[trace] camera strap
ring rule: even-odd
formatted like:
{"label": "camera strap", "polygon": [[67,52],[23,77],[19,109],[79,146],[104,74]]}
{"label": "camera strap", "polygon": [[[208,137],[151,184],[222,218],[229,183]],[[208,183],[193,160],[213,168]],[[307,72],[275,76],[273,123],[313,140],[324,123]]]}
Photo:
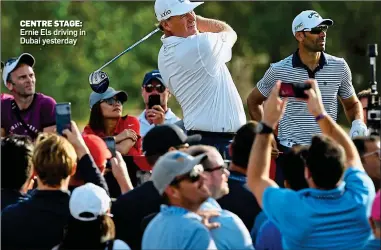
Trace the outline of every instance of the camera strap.
{"label": "camera strap", "polygon": [[30,129],[22,118],[20,114],[20,111],[15,101],[16,100],[11,100],[11,106],[12,110],[15,114],[17,119],[28,132],[29,133],[33,135],[33,138],[37,136],[37,133],[35,132]]}

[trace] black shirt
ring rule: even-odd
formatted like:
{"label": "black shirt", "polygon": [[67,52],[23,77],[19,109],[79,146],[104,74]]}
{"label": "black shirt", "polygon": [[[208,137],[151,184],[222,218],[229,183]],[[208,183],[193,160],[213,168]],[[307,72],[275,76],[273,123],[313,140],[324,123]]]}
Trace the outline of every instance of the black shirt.
{"label": "black shirt", "polygon": [[134,189],[120,196],[112,206],[112,211],[116,232],[116,238],[125,241],[133,250],[137,249],[141,249],[141,243],[144,231],[141,228],[142,219],[153,213],[158,213],[160,210],[160,206],[163,202],[163,198],[159,194],[154,186],[152,181],[148,181]]}
{"label": "black shirt", "polygon": [[1,189],[1,210],[2,210],[9,205],[11,205],[25,200],[29,198],[30,196],[27,194],[21,193],[20,191],[11,189]]}

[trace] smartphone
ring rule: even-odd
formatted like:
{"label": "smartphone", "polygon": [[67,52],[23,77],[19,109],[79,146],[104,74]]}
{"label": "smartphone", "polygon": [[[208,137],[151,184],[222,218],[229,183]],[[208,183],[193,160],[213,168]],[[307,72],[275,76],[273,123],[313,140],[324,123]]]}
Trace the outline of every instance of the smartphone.
{"label": "smartphone", "polygon": [[115,138],[111,136],[107,137],[104,137],[103,139],[105,142],[112,155],[112,157],[115,157],[116,155],[116,145]]}
{"label": "smartphone", "polygon": [[282,82],[281,85],[279,93],[280,98],[281,97],[292,97],[304,99],[308,99],[308,96],[303,92],[306,90],[310,89],[311,87],[311,85],[306,83],[290,83]]}
{"label": "smartphone", "polygon": [[56,129],[58,134],[62,135],[62,131],[65,129],[67,129],[71,130],[71,104],[70,102],[66,102],[64,103],[57,103],[55,107],[56,121]]}
{"label": "smartphone", "polygon": [[148,101],[148,106],[150,110],[153,106],[157,105],[161,105],[160,96],[161,95],[150,95]]}

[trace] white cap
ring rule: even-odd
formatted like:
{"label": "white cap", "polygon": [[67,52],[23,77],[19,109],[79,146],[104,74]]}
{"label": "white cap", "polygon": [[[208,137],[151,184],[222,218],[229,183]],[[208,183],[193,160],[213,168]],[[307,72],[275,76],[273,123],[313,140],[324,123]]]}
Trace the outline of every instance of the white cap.
{"label": "white cap", "polygon": [[[104,189],[91,183],[86,183],[86,184],[78,187],[74,189],[72,193],[70,198],[69,205],[70,212],[73,217],[78,220],[85,221],[91,221],[96,220],[99,215],[105,215],[110,208],[111,204],[111,200]],[[86,212],[90,213],[94,216],[87,217],[80,215]]]}
{"label": "white cap", "polygon": [[188,0],[156,0],[154,8],[156,17],[159,22],[167,19],[170,17],[175,16],[182,15],[192,11],[195,8],[200,5],[204,3],[205,2],[191,2]]}
{"label": "white cap", "polygon": [[35,60],[33,56],[31,54],[27,53],[23,53],[17,58],[12,58],[7,61],[4,66],[3,73],[2,71],[2,76],[5,86],[7,86],[7,81],[6,83],[9,74],[14,70],[19,63],[25,63],[30,66],[33,67],[35,62]]}
{"label": "white cap", "polygon": [[310,31],[310,29],[314,28],[322,24],[329,25],[327,26],[333,25],[333,21],[330,19],[323,19],[316,11],[312,10],[307,10],[302,12],[294,18],[292,25],[292,30],[294,37],[296,32],[306,30],[306,31]]}

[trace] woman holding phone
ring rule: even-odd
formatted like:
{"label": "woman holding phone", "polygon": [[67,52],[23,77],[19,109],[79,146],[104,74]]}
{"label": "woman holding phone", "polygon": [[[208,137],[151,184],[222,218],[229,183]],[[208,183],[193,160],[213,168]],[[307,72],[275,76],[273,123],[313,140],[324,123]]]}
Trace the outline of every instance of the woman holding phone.
{"label": "woman holding phone", "polygon": [[92,92],[90,96],[90,107],[91,111],[88,125],[84,129],[83,134],[95,134],[101,138],[110,137],[114,137],[116,145],[116,151],[119,151],[123,155],[133,156],[142,154],[141,149],[141,136],[139,135],[140,127],[138,119],[136,117],[127,115],[126,116],[122,116],[123,107],[122,106],[124,102],[126,102],[128,97],[126,92],[122,91],[117,91],[110,87],[103,93]]}

